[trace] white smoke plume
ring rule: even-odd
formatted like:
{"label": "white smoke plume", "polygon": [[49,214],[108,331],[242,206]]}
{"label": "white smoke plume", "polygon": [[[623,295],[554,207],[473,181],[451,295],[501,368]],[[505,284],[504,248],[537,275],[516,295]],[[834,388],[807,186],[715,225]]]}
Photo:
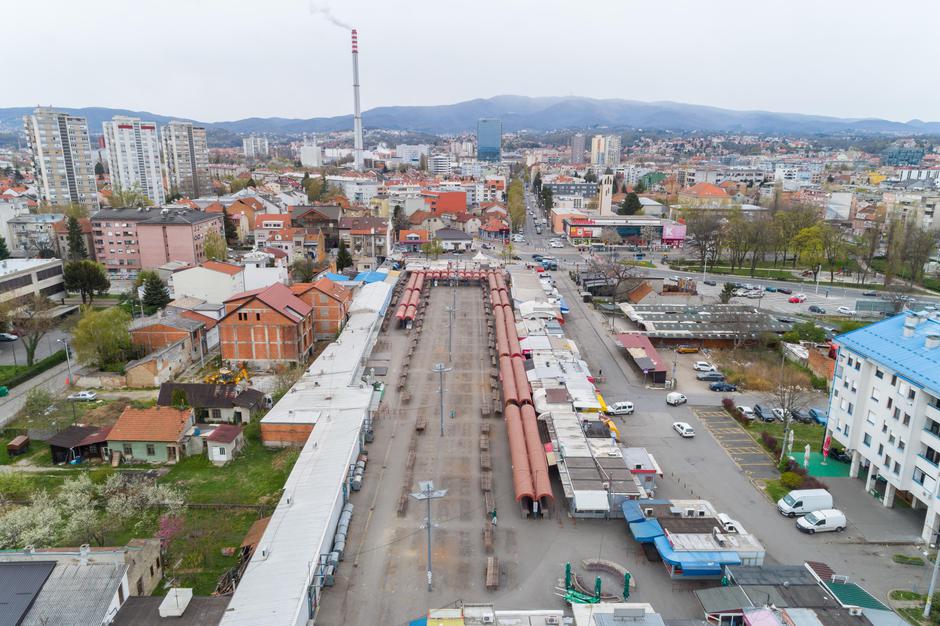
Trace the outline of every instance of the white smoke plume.
{"label": "white smoke plume", "polygon": [[337,26],[346,30],[351,30],[354,28],[336,17],[328,6],[324,6],[311,2],[309,6],[310,13],[314,15],[320,15],[336,26]]}

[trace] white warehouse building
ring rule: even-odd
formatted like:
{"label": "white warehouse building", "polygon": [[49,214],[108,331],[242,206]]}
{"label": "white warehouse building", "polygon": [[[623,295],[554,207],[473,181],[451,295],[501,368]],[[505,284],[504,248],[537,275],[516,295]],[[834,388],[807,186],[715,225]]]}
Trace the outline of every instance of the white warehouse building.
{"label": "white warehouse building", "polygon": [[930,544],[940,527],[940,379],[940,313],[932,309],[921,312],[907,312],[842,335],[836,339],[839,349],[830,400],[827,434],[852,453],[850,477],[866,476],[865,492],[871,492],[880,477],[885,482],[881,503],[892,508],[896,498],[902,498],[915,510],[926,512],[921,537]]}

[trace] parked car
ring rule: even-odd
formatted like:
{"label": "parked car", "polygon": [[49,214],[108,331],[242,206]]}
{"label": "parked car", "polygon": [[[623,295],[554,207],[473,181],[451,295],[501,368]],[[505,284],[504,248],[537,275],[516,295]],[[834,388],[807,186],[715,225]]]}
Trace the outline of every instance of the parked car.
{"label": "parked car", "polygon": [[687,402],[687,397],[683,394],[676,392],[670,392],[666,397],[666,401],[667,405],[676,406]]}
{"label": "parked car", "polygon": [[66,399],[73,401],[92,401],[96,400],[97,396],[96,392],[90,391],[81,391],[69,395]]}
{"label": "parked car", "polygon": [[681,354],[685,354],[698,353],[700,349],[696,346],[688,345],[680,345],[676,348],[676,352]]}
{"label": "parked car", "polygon": [[537,262],[541,262],[543,258],[543,255],[537,254],[533,254],[532,257],[533,260]]}
{"label": "parked car", "polygon": [[563,242],[557,241],[553,241],[548,245],[553,248],[563,248],[564,246]]}
{"label": "parked car", "polygon": [[717,370],[714,366],[706,361],[696,361],[693,365],[693,370],[701,372],[709,372]]}
{"label": "parked car", "polygon": [[696,378],[701,381],[718,382],[722,382],[725,380],[725,376],[719,372],[713,371],[709,372],[703,372],[698,374]]}
{"label": "parked car", "polygon": [[772,409],[772,413],[775,418],[780,421],[785,421],[786,414],[783,408],[777,407]]}
{"label": "parked car", "polygon": [[867,291],[862,293],[862,295],[866,297],[877,297],[878,295],[879,294],[875,291]]}
{"label": "parked car", "polygon": [[767,422],[772,422],[776,420],[773,414],[769,409],[764,407],[759,404],[755,404],[753,408],[754,413],[756,417],[762,421]]}
{"label": "parked car", "polygon": [[837,461],[844,463],[851,463],[852,456],[843,449],[832,448],[829,453],[829,457]]}
{"label": "parked car", "polygon": [[16,341],[20,338],[16,334],[8,333],[0,333],[0,342],[11,342]]}
{"label": "parked car", "polygon": [[778,287],[776,292],[788,295],[792,294],[792,290],[790,288],[782,287]]}
{"label": "parked car", "polygon": [[796,521],[796,526],[798,530],[811,534],[818,532],[822,532],[835,531],[840,532],[845,529],[847,522],[845,515],[841,511],[834,509],[824,509],[811,512]]}
{"label": "parked car", "polygon": [[694,429],[688,423],[682,422],[674,422],[672,426],[675,431],[683,438],[693,438],[695,435]]}
{"label": "parked car", "polygon": [[837,312],[844,315],[847,315],[851,316],[855,314],[855,311],[849,307],[845,306],[841,306],[837,307]]}
{"label": "parked car", "polygon": [[805,489],[803,490],[793,490],[787,493],[784,497],[777,501],[778,512],[782,515],[792,518],[810,513],[818,510],[831,509],[833,505],[833,499],[831,493],[825,489]]}
{"label": "parked car", "polygon": [[713,280],[705,280],[704,279],[703,284],[711,286],[717,286],[717,282]]}
{"label": "parked car", "polygon": [[810,305],[808,308],[809,312],[819,314],[825,314],[826,310],[823,308],[819,306],[815,305]]}
{"label": "parked car", "polygon": [[754,420],[756,416],[753,408],[749,406],[738,406],[737,409],[740,415],[748,420]]}
{"label": "parked car", "polygon": [[808,412],[811,418],[817,423],[822,425],[826,425],[828,421],[828,413],[827,409],[814,407],[810,408]]}
{"label": "parked car", "polygon": [[802,303],[806,300],[806,296],[802,294],[798,294],[790,297],[788,300],[789,303]]}
{"label": "parked car", "polygon": [[680,278],[678,275],[674,275],[668,278],[672,281],[675,282],[679,282]]}
{"label": "parked car", "polygon": [[790,414],[793,420],[802,423],[812,423],[813,419],[806,410],[802,409],[795,408],[790,410]]}
{"label": "parked car", "polygon": [[737,391],[736,385],[723,381],[718,382],[710,383],[709,388],[710,390],[716,392],[733,392]]}
{"label": "parked car", "polygon": [[771,285],[768,285],[764,287],[766,292],[774,293],[778,291],[776,287]]}
{"label": "parked car", "polygon": [[606,414],[611,416],[618,415],[630,415],[634,413],[634,403],[629,401],[620,401],[608,405]]}
{"label": "parked car", "polygon": [[777,320],[782,323],[788,324],[792,324],[796,323],[796,320],[792,318],[784,317],[778,317]]}

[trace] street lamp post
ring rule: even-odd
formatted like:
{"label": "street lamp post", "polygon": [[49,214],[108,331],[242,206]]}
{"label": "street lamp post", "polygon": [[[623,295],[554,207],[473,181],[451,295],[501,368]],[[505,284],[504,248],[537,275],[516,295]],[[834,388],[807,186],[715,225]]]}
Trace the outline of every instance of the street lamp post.
{"label": "street lamp post", "polygon": [[69,373],[69,384],[70,386],[74,384],[71,363],[69,346],[67,341],[61,338],[56,340],[56,341],[64,344],[66,353],[68,371]]}
{"label": "street lamp post", "polygon": [[447,493],[447,489],[435,490],[433,481],[419,481],[420,491],[411,493],[410,496],[418,500],[425,500],[427,503],[427,516],[426,520],[427,536],[427,577],[428,591],[431,592],[433,588],[432,557],[432,540],[431,499],[443,498]]}
{"label": "street lamp post", "polygon": [[449,317],[448,349],[448,361],[453,363],[452,350],[452,346],[453,328],[454,322],[455,306],[449,306],[445,307]]}
{"label": "street lamp post", "polygon": [[439,380],[440,388],[439,386],[440,408],[440,435],[444,437],[444,374],[447,372],[452,371],[453,368],[446,367],[443,363],[436,363],[433,368],[432,371],[439,374]]}

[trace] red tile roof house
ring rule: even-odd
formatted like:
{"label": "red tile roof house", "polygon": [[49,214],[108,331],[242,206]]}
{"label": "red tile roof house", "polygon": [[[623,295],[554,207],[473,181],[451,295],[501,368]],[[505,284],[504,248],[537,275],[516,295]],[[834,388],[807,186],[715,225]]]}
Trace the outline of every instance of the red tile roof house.
{"label": "red tile roof house", "polygon": [[121,461],[132,462],[167,463],[175,463],[187,454],[187,430],[194,424],[193,409],[179,409],[168,407],[155,407],[140,409],[127,406],[109,433],[107,441],[108,449],[107,456],[113,459],[114,455],[118,455]]}
{"label": "red tile roof house", "polygon": [[297,283],[291,286],[291,290],[295,295],[313,308],[314,316],[314,340],[320,340],[334,339],[345,324],[352,299],[352,291],[335,283],[327,278],[322,278],[312,283]]}
{"label": "red tile roof house", "polygon": [[220,424],[204,435],[209,460],[216,466],[224,465],[233,459],[245,445],[245,440],[242,427],[237,425],[229,424]]}
{"label": "red tile roof house", "polygon": [[430,239],[430,234],[428,230],[401,230],[399,233],[399,244],[405,251],[412,252],[420,252],[422,244],[427,243]]}
{"label": "red tile roof house", "polygon": [[226,314],[218,323],[221,355],[223,361],[232,364],[245,362],[250,368],[269,369],[278,364],[305,363],[312,354],[314,339],[314,314],[311,306],[293,294],[291,289],[281,283],[276,283],[268,287],[237,294],[225,301]]}

